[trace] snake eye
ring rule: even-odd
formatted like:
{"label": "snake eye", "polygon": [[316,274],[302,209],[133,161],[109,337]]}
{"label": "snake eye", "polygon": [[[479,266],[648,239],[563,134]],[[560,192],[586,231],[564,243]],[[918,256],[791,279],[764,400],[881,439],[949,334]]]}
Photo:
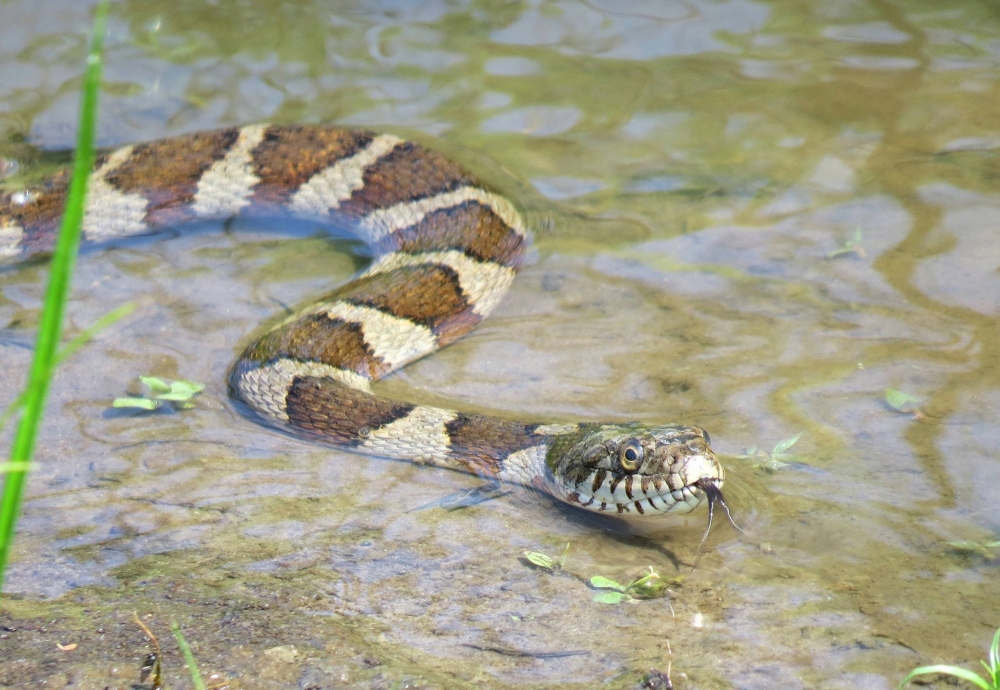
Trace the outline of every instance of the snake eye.
{"label": "snake eye", "polygon": [[638,469],[642,461],[644,453],[643,447],[637,439],[633,438],[623,443],[619,449],[619,461],[623,469],[629,472],[633,472]]}

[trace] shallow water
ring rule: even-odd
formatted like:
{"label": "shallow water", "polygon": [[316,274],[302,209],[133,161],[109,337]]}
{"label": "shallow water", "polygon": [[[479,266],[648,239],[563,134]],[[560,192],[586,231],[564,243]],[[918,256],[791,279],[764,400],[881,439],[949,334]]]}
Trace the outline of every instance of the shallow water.
{"label": "shallow water", "polygon": [[[183,687],[184,670],[167,625],[178,620],[204,671],[239,687],[382,687],[635,686],[650,667],[669,672],[679,688],[891,688],[916,664],[975,662],[1000,624],[999,550],[959,548],[948,542],[992,542],[1000,531],[1000,188],[998,158],[1000,16],[992,2],[760,2],[755,0],[455,2],[147,2],[119,2],[112,11],[99,139],[109,145],[260,119],[358,124],[424,138],[512,192],[527,209],[537,232],[532,259],[497,312],[470,337],[384,383],[384,390],[414,399],[530,419],[682,421],[707,427],[731,474],[726,490],[745,535],[717,523],[697,570],[691,571],[705,518],[633,528],[582,519],[523,491],[456,513],[421,506],[477,484],[473,477],[315,448],[254,426],[228,407],[223,377],[230,360],[259,323],[349,277],[365,260],[356,244],[301,233],[289,240],[260,222],[89,251],[79,262],[67,326],[74,333],[128,299],[138,308],[63,366],[55,385],[0,617],[0,683],[123,687],[135,681],[148,645],[131,612],[137,611],[161,639],[167,683]],[[34,171],[71,142],[89,11],[82,2],[0,3],[0,154]],[[10,375],[0,378],[0,402],[14,399],[28,365],[46,270],[36,264],[0,275],[0,349]],[[108,406],[147,373],[208,383],[197,409],[179,414],[125,415]],[[676,582],[670,598],[611,606],[595,603],[584,580],[598,574],[629,582],[651,567]],[[556,554],[571,544],[564,574],[533,570],[520,557],[526,549]],[[886,388],[921,398],[904,413],[886,404]],[[768,456],[776,443],[801,433],[788,458]]]}

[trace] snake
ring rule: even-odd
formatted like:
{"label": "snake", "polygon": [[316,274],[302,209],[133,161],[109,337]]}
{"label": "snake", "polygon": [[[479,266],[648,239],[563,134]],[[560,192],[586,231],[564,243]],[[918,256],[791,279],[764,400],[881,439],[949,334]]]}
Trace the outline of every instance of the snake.
{"label": "snake", "polygon": [[[210,220],[227,220],[239,216],[292,217],[348,231],[369,246],[373,261],[352,279],[297,312],[270,325],[242,351],[228,372],[228,389],[235,408],[253,420],[303,439],[365,454],[464,471],[493,482],[519,484],[586,510],[626,516],[680,514],[721,501],[724,472],[704,429],[688,424],[646,425],[638,423],[533,423],[414,404],[378,395],[372,384],[411,362],[431,354],[471,331],[499,305],[523,262],[531,237],[522,214],[509,198],[483,184],[459,164],[429,147],[388,134],[329,126],[256,124],[181,135],[123,147],[100,154],[91,173],[81,233],[84,247]],[[68,191],[70,172],[62,171],[22,190],[0,192],[0,263],[11,266],[52,252]]]}

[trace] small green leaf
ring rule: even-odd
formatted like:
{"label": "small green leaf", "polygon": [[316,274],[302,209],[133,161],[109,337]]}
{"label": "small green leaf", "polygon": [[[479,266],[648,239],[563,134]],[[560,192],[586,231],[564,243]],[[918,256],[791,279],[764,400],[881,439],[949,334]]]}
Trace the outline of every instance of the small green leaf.
{"label": "small green leaf", "polygon": [[665,595],[667,588],[667,583],[663,581],[650,565],[650,573],[629,584],[626,588],[627,593],[636,597],[647,599],[655,598]]}
{"label": "small green leaf", "polygon": [[154,394],[153,397],[157,400],[180,402],[185,402],[190,400],[192,396],[190,393],[183,393],[170,392],[162,394]]}
{"label": "small green leaf", "polygon": [[885,394],[886,403],[892,408],[898,411],[907,412],[913,410],[921,402],[920,398],[896,389],[886,389]]}
{"label": "small green leaf", "polygon": [[115,408],[138,408],[148,410],[156,410],[161,405],[158,401],[145,398],[129,398],[116,398],[111,405]]}
{"label": "small green leaf", "polygon": [[605,591],[594,595],[593,600],[594,602],[613,605],[621,603],[629,598],[628,596],[622,592],[616,591]]}
{"label": "small green leaf", "polygon": [[171,384],[159,378],[151,376],[144,376],[140,375],[140,381],[154,393],[167,393],[171,391]]}
{"label": "small green leaf", "polygon": [[625,587],[613,580],[597,575],[591,578],[590,581],[591,586],[601,589],[612,589],[621,592],[625,592]]}
{"label": "small green leaf", "polygon": [[204,384],[186,380],[179,380],[171,383],[169,392],[152,396],[162,400],[183,402],[187,401],[205,389]]}
{"label": "small green leaf", "polygon": [[799,440],[802,435],[802,431],[794,436],[783,440],[776,444],[772,452],[772,455],[780,455],[784,454]]}
{"label": "small green leaf", "polygon": [[524,551],[523,553],[526,559],[531,563],[536,566],[544,569],[553,570],[556,564],[554,560],[546,554],[540,552]]}
{"label": "small green leaf", "polygon": [[185,394],[191,397],[203,391],[206,385],[197,382],[186,380],[179,380],[173,382],[171,385],[171,394]]}

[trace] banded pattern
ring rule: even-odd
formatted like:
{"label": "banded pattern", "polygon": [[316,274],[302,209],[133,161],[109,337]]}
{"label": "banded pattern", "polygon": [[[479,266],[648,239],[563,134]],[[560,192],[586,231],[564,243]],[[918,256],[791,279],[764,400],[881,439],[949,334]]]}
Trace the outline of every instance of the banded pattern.
{"label": "banded pattern", "polygon": [[[285,214],[347,228],[372,245],[375,256],[370,268],[299,313],[275,325],[246,348],[228,375],[232,394],[258,420],[302,437],[371,454],[449,467],[544,490],[575,505],[594,510],[642,514],[687,511],[718,494],[723,472],[708,445],[708,435],[696,427],[670,426],[643,429],[635,425],[543,425],[522,423],[399,402],[374,395],[370,383],[456,340],[476,326],[504,297],[524,256],[528,239],[520,214],[509,200],[479,184],[467,171],[437,153],[392,135],[325,127],[250,125],[129,146],[101,155],[92,176],[84,229],[86,243],[142,234],[202,219],[224,219],[243,214]],[[51,249],[69,180],[61,173],[36,189],[0,196],[0,262],[10,263]]]}

